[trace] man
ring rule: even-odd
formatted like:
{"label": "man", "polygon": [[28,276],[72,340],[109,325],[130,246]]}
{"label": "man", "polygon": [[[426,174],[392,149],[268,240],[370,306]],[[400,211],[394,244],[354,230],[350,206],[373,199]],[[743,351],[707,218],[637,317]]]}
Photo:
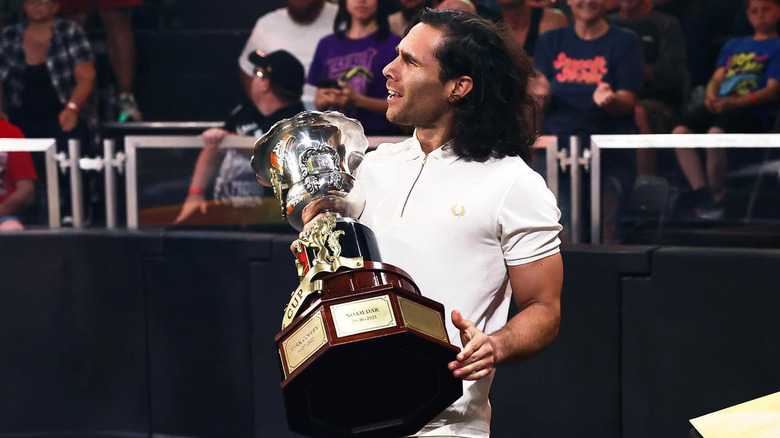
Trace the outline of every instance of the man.
{"label": "man", "polygon": [[234,206],[252,207],[252,202],[263,195],[263,188],[258,184],[247,157],[235,150],[227,151],[218,147],[227,135],[239,135],[259,137],[269,130],[277,121],[291,117],[304,110],[301,100],[302,90],[304,83],[304,70],[302,65],[291,53],[284,51],[277,51],[265,55],[259,51],[249,54],[248,59],[254,67],[251,89],[251,101],[244,102],[234,109],[223,128],[212,128],[201,134],[205,145],[198,158],[187,197],[174,224],[181,224],[199,210],[204,215],[207,211],[207,203],[204,191],[210,182],[218,157],[224,156],[214,187],[214,199],[230,201]]}
{"label": "man", "polygon": [[[264,53],[268,53],[279,50],[286,50],[295,56],[303,65],[307,73],[311,63],[319,40],[327,35],[333,33],[333,25],[338,8],[325,0],[285,0],[285,7],[268,13],[258,19],[238,60],[241,71],[240,75],[242,84],[247,94],[249,94],[255,65],[248,61],[248,56],[258,50]],[[305,85],[302,101],[307,109],[314,109],[314,97],[316,93],[316,87],[309,85]]]}
{"label": "man", "polygon": [[[488,437],[490,432],[490,409],[488,394],[496,366],[531,357],[551,343],[557,335],[560,317],[560,295],[563,273],[558,240],[560,213],[542,178],[526,165],[535,136],[525,106],[530,102],[525,90],[533,69],[527,57],[492,25],[474,15],[458,11],[426,11],[398,46],[398,57],[385,67],[388,92],[388,119],[395,124],[415,127],[414,137],[397,144],[384,144],[367,156],[357,171],[357,179],[365,193],[366,205],[360,219],[375,232],[383,260],[400,267],[413,277],[424,295],[444,304],[452,314],[447,326],[450,341],[463,348],[449,367],[455,376],[464,380],[464,395],[419,432],[418,436]],[[511,293],[522,311],[506,322]]]}
{"label": "man", "polygon": [[[34,184],[37,178],[30,152],[0,152],[0,231],[16,231],[25,229],[18,215],[22,210],[32,204],[35,198],[35,191]],[[0,118],[0,138],[24,138],[22,131],[17,127]]]}
{"label": "man", "polygon": [[[640,93],[640,99],[634,113],[637,126],[641,134],[669,134],[679,121],[678,112],[681,107],[688,79],[686,64],[685,42],[680,24],[674,16],[654,11],[652,0],[620,0],[620,11],[610,16],[610,21],[617,25],[634,31],[642,41],[642,51],[644,59],[644,85]],[[638,176],[650,176],[656,174],[655,161],[655,151],[651,149],[637,149]]]}

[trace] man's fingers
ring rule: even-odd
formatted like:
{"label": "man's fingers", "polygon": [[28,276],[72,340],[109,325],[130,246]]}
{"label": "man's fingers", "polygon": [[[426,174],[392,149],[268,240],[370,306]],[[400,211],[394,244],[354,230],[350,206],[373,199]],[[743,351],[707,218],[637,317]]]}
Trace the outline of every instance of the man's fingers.
{"label": "man's fingers", "polygon": [[476,326],[472,322],[464,318],[459,310],[453,310],[451,314],[451,318],[454,326],[461,331],[466,330],[470,328]]}

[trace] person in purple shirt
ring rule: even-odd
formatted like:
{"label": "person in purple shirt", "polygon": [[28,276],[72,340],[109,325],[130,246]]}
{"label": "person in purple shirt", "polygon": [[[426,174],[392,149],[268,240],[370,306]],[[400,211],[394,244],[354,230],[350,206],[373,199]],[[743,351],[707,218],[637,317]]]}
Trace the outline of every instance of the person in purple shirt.
{"label": "person in purple shirt", "polygon": [[309,71],[307,82],[318,87],[314,106],[319,110],[337,110],[360,121],[367,135],[392,134],[399,131],[385,118],[387,108],[385,80],[381,70],[396,57],[395,49],[401,38],[390,32],[388,17],[390,13],[390,2],[381,0],[339,0],[339,8],[334,25],[334,33],[320,40]]}

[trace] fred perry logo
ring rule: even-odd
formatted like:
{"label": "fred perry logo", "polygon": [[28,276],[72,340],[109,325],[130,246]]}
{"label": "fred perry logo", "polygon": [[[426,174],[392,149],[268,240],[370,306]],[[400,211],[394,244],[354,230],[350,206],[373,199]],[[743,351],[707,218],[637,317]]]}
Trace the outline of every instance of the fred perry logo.
{"label": "fred perry logo", "polygon": [[456,204],[454,204],[451,208],[451,212],[453,216],[459,217],[463,217],[466,213],[466,210],[464,206]]}

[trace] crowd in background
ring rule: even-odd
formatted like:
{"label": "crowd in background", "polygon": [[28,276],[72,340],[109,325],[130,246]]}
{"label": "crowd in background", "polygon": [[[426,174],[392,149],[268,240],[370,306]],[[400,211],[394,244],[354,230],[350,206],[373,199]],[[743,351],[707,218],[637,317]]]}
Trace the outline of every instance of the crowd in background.
{"label": "crowd in background", "polygon": [[[286,0],[284,7],[259,17],[238,59],[239,75],[246,97],[227,118],[224,128],[203,133],[205,146],[194,172],[185,206],[176,220],[179,224],[206,207],[206,184],[218,167],[218,179],[229,180],[246,158],[227,155],[218,147],[226,135],[261,135],[276,121],[299,109],[338,110],[361,121],[368,135],[395,135],[409,132],[386,121],[387,95],[382,68],[396,57],[395,47],[422,7],[463,9],[493,21],[533,59],[536,74],[529,83],[529,92],[535,98],[538,134],[558,136],[563,148],[573,135],[586,138],[592,134],[766,132],[773,130],[780,83],[780,42],[777,31],[780,3],[775,0],[447,0]],[[67,138],[91,139],[84,114],[95,79],[94,55],[79,23],[92,1],[23,0],[23,20],[6,26],[0,39],[1,118],[20,128],[26,137],[56,137],[62,150]],[[685,216],[708,221],[724,217],[724,180],[728,162],[725,149],[708,149],[702,156],[694,149],[680,149],[671,157],[659,156],[651,149],[605,155],[603,213],[606,223],[620,215],[634,186],[677,172],[686,184]],[[142,119],[133,95],[135,51],[127,10],[141,0],[100,0],[100,16],[108,30],[108,52],[120,94],[120,122]],[[16,212],[28,202],[14,202],[15,210],[3,207],[19,181],[0,161],[0,221],[19,222]],[[222,184],[213,197],[251,197],[250,191]],[[619,238],[608,225],[607,240]],[[21,180],[34,179],[28,171]]]}

